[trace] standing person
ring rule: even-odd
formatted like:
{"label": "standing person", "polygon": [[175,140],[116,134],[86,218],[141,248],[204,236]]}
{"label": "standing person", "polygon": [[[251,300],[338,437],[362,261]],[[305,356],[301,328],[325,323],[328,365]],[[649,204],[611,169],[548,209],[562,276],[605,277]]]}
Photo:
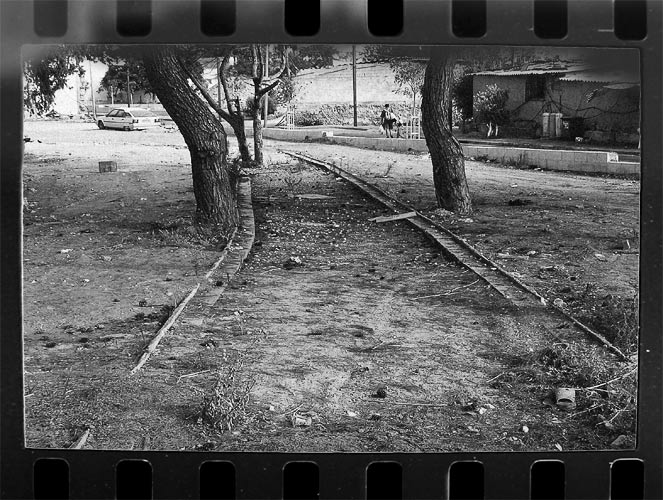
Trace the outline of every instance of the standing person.
{"label": "standing person", "polygon": [[388,104],[381,110],[380,119],[380,133],[383,134],[383,132],[386,136],[386,124],[387,114]]}
{"label": "standing person", "polygon": [[385,104],[384,108],[381,114],[381,123],[387,137],[392,137],[392,128],[396,121],[395,116],[389,108],[389,104]]}

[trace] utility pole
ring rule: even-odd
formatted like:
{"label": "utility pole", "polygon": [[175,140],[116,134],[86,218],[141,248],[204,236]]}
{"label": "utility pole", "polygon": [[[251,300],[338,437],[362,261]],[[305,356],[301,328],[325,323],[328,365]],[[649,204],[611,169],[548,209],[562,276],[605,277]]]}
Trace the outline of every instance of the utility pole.
{"label": "utility pole", "polygon": [[130,86],[129,71],[128,66],[125,66],[126,70],[127,78],[127,103],[129,108],[131,106],[130,99],[131,94],[130,90]]}
{"label": "utility pole", "polygon": [[78,116],[80,112],[80,97],[81,87],[82,85],[80,75],[77,74],[76,79],[76,109],[76,113],[74,113]]}
{"label": "utility pole", "polygon": [[[270,46],[268,43],[266,46],[266,52],[264,70],[264,80],[267,80],[269,77],[269,60]],[[264,105],[264,119],[263,128],[267,128],[268,104],[269,98],[268,93],[265,93],[264,98],[265,98]]]}
{"label": "utility pole", "polygon": [[92,68],[91,61],[89,61],[90,81],[91,96],[92,100],[93,115],[95,122],[97,117],[96,112],[96,108],[95,93],[92,76]]}
{"label": "utility pole", "polygon": [[354,44],[352,47],[352,58],[353,80],[353,108],[354,114],[353,119],[354,117],[353,123],[356,128],[358,124],[357,117],[357,96],[356,73],[356,47]]}

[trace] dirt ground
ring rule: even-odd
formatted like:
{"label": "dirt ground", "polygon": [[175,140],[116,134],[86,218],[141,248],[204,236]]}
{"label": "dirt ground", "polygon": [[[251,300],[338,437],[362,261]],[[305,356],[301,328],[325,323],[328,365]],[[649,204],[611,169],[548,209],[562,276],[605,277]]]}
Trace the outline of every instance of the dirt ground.
{"label": "dirt ground", "polygon": [[[517,309],[462,268],[445,260],[436,248],[404,222],[377,224],[367,220],[387,212],[330,175],[288,160],[276,150],[279,146],[337,162],[446,222],[487,254],[526,257],[506,260],[528,282],[549,294],[570,286],[564,301],[593,282],[598,293],[623,297],[637,289],[637,254],[611,250],[624,238],[637,250],[637,184],[629,181],[510,170],[470,161],[467,172],[478,210],[471,220],[435,213],[426,158],[323,145],[297,145],[267,142],[269,166],[252,172],[257,241],[244,269],[236,275],[216,305],[189,307],[140,373],[128,375],[142,350],[170,312],[218,258],[222,242],[195,232],[190,223],[194,207],[186,149],[178,133],[98,131],[89,123],[27,122],[25,151],[24,310],[26,441],[30,447],[67,447],[89,428],[87,447],[101,449],[308,451],[438,451],[603,449],[623,434],[622,447],[634,445],[634,413],[614,411],[623,400],[597,405],[597,397],[610,400],[611,392],[578,391],[577,407],[569,413],[543,402],[556,386],[589,387],[632,369],[563,323],[535,310]],[[118,173],[98,174],[97,161],[117,160]],[[529,205],[509,206],[506,201],[517,198],[533,200]]]}
{"label": "dirt ground", "polygon": [[628,352],[635,353],[637,334],[617,331],[612,312],[636,312],[639,272],[639,181],[605,176],[583,176],[570,173],[519,169],[466,160],[466,171],[475,212],[469,217],[460,217],[438,210],[435,199],[429,155],[392,153],[332,145],[276,142],[277,148],[301,152],[338,165],[378,186],[463,237],[480,251],[495,261],[550,300],[562,299],[567,310],[606,336]]}

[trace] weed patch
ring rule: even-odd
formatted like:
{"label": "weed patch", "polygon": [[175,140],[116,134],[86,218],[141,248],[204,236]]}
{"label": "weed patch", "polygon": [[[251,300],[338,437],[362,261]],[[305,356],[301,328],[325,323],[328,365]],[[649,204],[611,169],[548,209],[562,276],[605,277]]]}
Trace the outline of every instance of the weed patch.
{"label": "weed patch", "polygon": [[243,380],[241,374],[243,363],[242,357],[238,356],[233,363],[229,365],[226,371],[220,370],[213,388],[210,393],[204,396],[199,421],[208,425],[218,432],[231,431],[246,419],[246,408],[250,398],[250,393],[255,383],[254,379]]}
{"label": "weed patch", "polygon": [[167,223],[155,222],[150,223],[149,232],[152,236],[161,242],[165,246],[188,247],[202,247],[215,249],[222,248],[226,245],[229,239],[230,235],[223,232],[214,224],[206,225],[193,223],[185,219],[180,218],[172,222]]}

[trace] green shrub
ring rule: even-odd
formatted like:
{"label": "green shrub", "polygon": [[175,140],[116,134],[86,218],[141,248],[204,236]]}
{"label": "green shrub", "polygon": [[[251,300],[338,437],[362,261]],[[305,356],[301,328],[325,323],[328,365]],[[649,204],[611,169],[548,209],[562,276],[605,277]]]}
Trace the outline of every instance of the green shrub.
{"label": "green shrub", "polygon": [[474,100],[477,120],[484,123],[495,123],[499,125],[508,123],[509,119],[509,115],[506,109],[506,103],[508,100],[508,91],[499,88],[496,84],[486,86],[486,89],[477,93]]}
{"label": "green shrub", "polygon": [[319,112],[307,111],[295,112],[295,126],[310,126],[323,125],[325,124]]}

